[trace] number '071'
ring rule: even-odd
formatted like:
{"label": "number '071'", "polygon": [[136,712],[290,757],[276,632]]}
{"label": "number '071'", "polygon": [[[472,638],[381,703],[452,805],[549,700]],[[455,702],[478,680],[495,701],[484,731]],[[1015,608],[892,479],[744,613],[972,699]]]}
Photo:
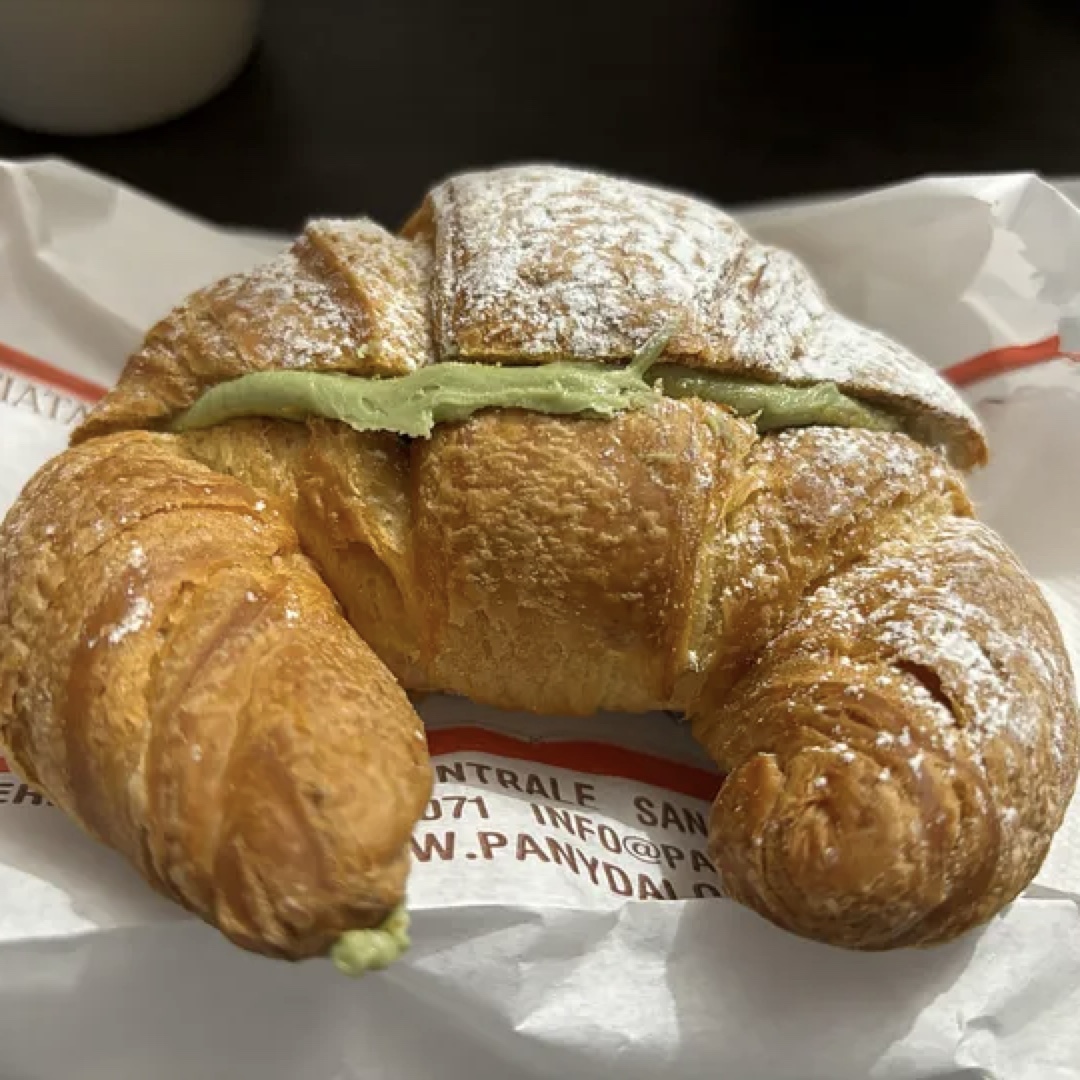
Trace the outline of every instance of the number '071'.
{"label": "number '071'", "polygon": [[435,797],[430,800],[421,819],[426,822],[442,820],[459,820],[473,815],[486,820],[490,816],[484,798],[479,796],[468,797],[455,795]]}

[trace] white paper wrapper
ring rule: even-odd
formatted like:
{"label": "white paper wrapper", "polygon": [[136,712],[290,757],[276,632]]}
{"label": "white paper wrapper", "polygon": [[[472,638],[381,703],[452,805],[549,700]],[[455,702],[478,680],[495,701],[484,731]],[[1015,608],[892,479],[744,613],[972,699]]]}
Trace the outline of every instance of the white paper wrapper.
{"label": "white paper wrapper", "polygon": [[[434,697],[422,705],[441,782],[414,841],[415,948],[396,969],[352,984],[321,961],[292,966],[246,955],[150,892],[121,859],[88,840],[8,773],[0,777],[0,1076],[23,1079],[234,1078],[313,1080],[571,1076],[826,1080],[1064,1079],[1080,1075],[1080,825],[1074,812],[1035,886],[988,928],[953,945],[925,952],[858,955],[797,940],[720,898],[704,850],[704,816],[717,778],[682,726],[665,716],[538,721]],[[1028,175],[925,180],[865,195],[747,214],[754,233],[807,259],[839,308],[903,340],[966,386],[988,426],[995,460],[973,483],[981,508],[1038,577],[1062,621],[1074,658],[1080,655],[1080,506],[1070,481],[1080,444],[1080,374],[1063,355],[1080,347],[1080,212],[1062,192]],[[146,328],[191,289],[264,258],[278,242],[209,228],[101,178],[57,162],[0,165],[0,512],[35,468],[61,448],[81,411],[111,383]]]}

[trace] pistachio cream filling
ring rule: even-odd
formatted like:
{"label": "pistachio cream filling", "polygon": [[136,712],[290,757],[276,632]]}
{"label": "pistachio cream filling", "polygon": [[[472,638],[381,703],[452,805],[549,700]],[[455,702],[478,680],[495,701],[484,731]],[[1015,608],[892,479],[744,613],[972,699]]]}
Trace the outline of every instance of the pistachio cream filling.
{"label": "pistachio cream filling", "polygon": [[881,408],[861,402],[842,392],[832,383],[798,386],[764,382],[671,364],[662,364],[653,368],[649,376],[666,396],[677,398],[695,397],[728,407],[739,416],[752,417],[759,432],[764,432],[783,428],[819,425],[850,427],[884,431],[897,431],[903,427],[900,417]]}
{"label": "pistachio cream filling", "polygon": [[828,425],[895,431],[903,426],[899,416],[846,395],[831,382],[805,386],[778,384],[655,362],[655,350],[648,348],[625,368],[599,363],[560,361],[531,366],[501,366],[479,363],[447,362],[429,366],[407,375],[380,379],[325,373],[274,371],[250,374],[209,388],[191,407],[173,420],[173,431],[207,428],[238,418],[257,417],[301,421],[311,417],[338,420],[358,431],[387,431],[410,437],[427,437],[438,423],[459,421],[487,408],[516,408],[550,414],[610,418],[624,410],[646,406],[660,392],[674,398],[696,397],[727,407],[740,416],[752,418],[759,431],[811,425]]}
{"label": "pistachio cream filling", "polygon": [[358,977],[370,971],[386,969],[410,948],[409,930],[410,918],[405,909],[399,906],[378,926],[373,928],[346,932],[340,937],[331,950],[331,957],[338,970],[351,977]]}
{"label": "pistachio cream filling", "polygon": [[317,417],[341,421],[358,431],[386,431],[412,437],[428,437],[436,424],[463,420],[485,408],[517,408],[559,415],[582,414],[605,418],[655,399],[655,392],[634,368],[608,368],[600,364],[559,362],[538,366],[508,367],[452,362],[429,366],[404,376],[378,379],[335,374],[276,371],[250,374],[208,389],[191,408],[174,420],[174,429],[182,431],[213,426],[232,419],[254,416],[296,420]]}

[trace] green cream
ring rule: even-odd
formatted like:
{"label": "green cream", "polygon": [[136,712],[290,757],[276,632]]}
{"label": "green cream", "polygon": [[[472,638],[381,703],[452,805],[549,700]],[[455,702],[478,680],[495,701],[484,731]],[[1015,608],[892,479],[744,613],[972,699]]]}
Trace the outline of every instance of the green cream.
{"label": "green cream", "polygon": [[752,416],[758,430],[763,432],[782,428],[821,425],[863,428],[885,431],[899,431],[903,425],[899,417],[885,410],[861,402],[843,393],[832,383],[801,386],[768,383],[675,365],[657,365],[650,374],[665,395],[676,398],[695,397],[729,407],[740,416]]}
{"label": "green cream", "polygon": [[358,977],[370,971],[386,969],[410,947],[409,929],[410,919],[404,908],[397,908],[380,926],[370,929],[350,931],[342,935],[331,951],[331,958],[339,971],[352,977]]}
{"label": "green cream", "polygon": [[261,417],[301,421],[313,416],[340,421],[359,431],[387,431],[410,437],[428,437],[436,424],[463,420],[483,408],[516,408],[557,415],[581,415],[606,418],[656,400],[657,391],[674,398],[695,397],[728,407],[739,415],[752,418],[760,431],[796,426],[829,425],[896,431],[903,425],[898,417],[848,396],[831,383],[803,386],[775,384],[655,362],[661,341],[624,367],[582,362],[554,362],[540,365],[514,366],[451,362],[428,366],[406,376],[378,379],[335,374],[282,371],[254,373],[208,389],[193,406],[174,420],[172,429],[182,431],[211,427],[236,418]]}
{"label": "green cream", "polygon": [[343,375],[280,371],[253,374],[213,387],[173,423],[175,431],[209,427],[235,418],[255,416],[301,420],[311,416],[338,420],[359,431],[386,431],[412,437],[427,437],[436,424],[463,420],[479,410],[490,408],[518,408],[558,415],[581,414],[607,418],[655,399],[655,394],[636,367],[612,368],[597,364],[561,362],[537,366],[505,367],[466,363],[441,363],[398,378],[374,379]]}

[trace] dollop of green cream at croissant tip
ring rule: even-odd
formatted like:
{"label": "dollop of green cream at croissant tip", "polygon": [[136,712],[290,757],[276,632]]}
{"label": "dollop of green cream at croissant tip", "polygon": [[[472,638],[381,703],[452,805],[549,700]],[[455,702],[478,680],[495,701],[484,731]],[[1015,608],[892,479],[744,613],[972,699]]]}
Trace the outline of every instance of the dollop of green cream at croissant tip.
{"label": "dollop of green cream at croissant tip", "polygon": [[253,373],[212,387],[171,423],[174,432],[208,428],[237,418],[258,417],[302,421],[310,417],[338,420],[358,431],[384,431],[415,438],[429,437],[436,424],[463,420],[485,408],[516,408],[556,415],[582,415],[605,418],[655,402],[658,392],[673,398],[695,397],[731,408],[738,415],[752,418],[760,431],[815,424],[897,431],[902,425],[898,416],[850,397],[829,382],[805,387],[771,383],[657,362],[668,337],[658,335],[625,367],[588,362],[558,361],[537,365],[505,366],[477,363],[443,362],[405,375],[381,379],[338,374],[283,371]]}
{"label": "dollop of green cream at croissant tip", "polygon": [[378,927],[349,931],[343,934],[331,949],[331,958],[335,966],[341,973],[354,978],[373,971],[386,969],[403,955],[411,945],[409,934],[410,918],[404,907],[398,907]]}

